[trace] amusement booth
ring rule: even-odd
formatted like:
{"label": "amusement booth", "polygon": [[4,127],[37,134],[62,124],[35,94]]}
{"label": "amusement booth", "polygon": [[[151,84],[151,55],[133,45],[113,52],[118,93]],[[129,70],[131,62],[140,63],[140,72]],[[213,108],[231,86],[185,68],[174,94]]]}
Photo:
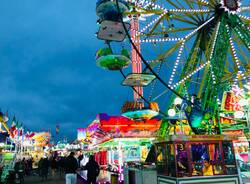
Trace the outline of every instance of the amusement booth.
{"label": "amusement booth", "polygon": [[153,140],[155,140],[156,131],[159,129],[161,122],[158,118],[152,118],[144,121],[137,119],[136,121],[127,117],[123,116],[110,116],[106,114],[99,114],[96,120],[85,129],[78,129],[78,134],[79,138],[85,143],[89,143],[88,147],[85,152],[89,153],[94,154],[96,160],[100,165],[102,169],[101,175],[99,179],[103,181],[111,181],[111,177],[112,173],[117,173],[119,178],[119,182],[123,182],[123,172],[125,165],[132,163],[138,163],[145,162],[145,160],[152,144]]}

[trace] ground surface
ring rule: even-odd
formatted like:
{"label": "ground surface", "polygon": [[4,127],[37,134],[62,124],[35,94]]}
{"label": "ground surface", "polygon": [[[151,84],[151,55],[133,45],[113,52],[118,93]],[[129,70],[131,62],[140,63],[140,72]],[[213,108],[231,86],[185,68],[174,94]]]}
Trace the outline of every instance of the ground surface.
{"label": "ground surface", "polygon": [[[26,176],[24,180],[24,184],[65,184],[65,176],[60,177],[59,174],[57,174],[53,177],[50,175],[46,181],[42,181],[40,177],[38,176]],[[85,181],[83,180],[79,177],[78,176],[77,184],[85,184]]]}

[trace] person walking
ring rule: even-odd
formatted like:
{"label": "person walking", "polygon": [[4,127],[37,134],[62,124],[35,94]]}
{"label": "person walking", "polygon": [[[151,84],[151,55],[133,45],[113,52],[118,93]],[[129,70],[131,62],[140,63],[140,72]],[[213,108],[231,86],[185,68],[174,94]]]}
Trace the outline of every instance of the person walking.
{"label": "person walking", "polygon": [[63,172],[64,174],[65,168],[64,170],[65,165],[64,167],[65,163],[65,157],[60,157],[58,161],[59,173],[61,179]]}
{"label": "person walking", "polygon": [[73,152],[71,152],[69,156],[66,158],[64,166],[65,166],[66,182],[66,184],[76,184],[76,176],[77,178],[76,172],[78,168],[78,163],[76,158],[74,157],[75,153]]}
{"label": "person walking", "polygon": [[53,157],[51,163],[52,177],[54,177],[56,173],[57,167],[57,161],[55,157]]}
{"label": "person walking", "polygon": [[38,174],[41,178],[42,176],[42,166],[43,158],[41,158],[38,163]]}
{"label": "person walking", "polygon": [[18,160],[15,164],[14,169],[17,174],[18,174],[19,182],[21,184],[25,183],[24,182],[24,171],[25,167],[23,162],[20,160]]}
{"label": "person walking", "polygon": [[93,155],[90,155],[89,160],[85,166],[84,165],[83,170],[87,170],[87,184],[96,184],[96,180],[100,172],[100,168],[98,163],[95,160]]}
{"label": "person walking", "polygon": [[41,171],[42,181],[43,181],[48,179],[48,172],[49,166],[49,162],[47,157],[46,157],[44,158],[43,159],[41,165]]}

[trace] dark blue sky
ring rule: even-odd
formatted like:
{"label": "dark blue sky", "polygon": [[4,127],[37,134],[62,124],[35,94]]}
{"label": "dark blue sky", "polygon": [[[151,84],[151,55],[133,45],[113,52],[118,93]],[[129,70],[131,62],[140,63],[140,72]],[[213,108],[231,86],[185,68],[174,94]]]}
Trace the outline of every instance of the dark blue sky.
{"label": "dark blue sky", "polygon": [[0,7],[0,87],[0,107],[4,112],[8,110],[11,116],[16,115],[17,119],[30,129],[35,131],[51,129],[54,134],[56,124],[60,124],[60,134],[57,138],[66,136],[72,139],[76,138],[76,128],[80,127],[84,127],[92,121],[98,112],[106,112],[110,114],[118,114],[124,101],[130,98],[130,90],[119,85],[122,79],[121,74],[114,72],[104,71],[96,66],[95,61],[95,53],[98,48],[103,47],[103,42],[96,39],[94,35],[97,30],[95,10],[95,0],[75,0],[71,1],[55,0],[28,0],[24,1],[12,0],[0,0]]}

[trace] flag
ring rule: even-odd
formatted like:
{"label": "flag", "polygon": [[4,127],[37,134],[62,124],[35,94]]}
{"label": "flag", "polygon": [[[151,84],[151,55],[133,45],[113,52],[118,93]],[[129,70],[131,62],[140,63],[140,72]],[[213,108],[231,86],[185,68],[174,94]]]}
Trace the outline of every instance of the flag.
{"label": "flag", "polygon": [[23,134],[23,130],[22,126],[19,130],[19,136],[22,136]]}
{"label": "flag", "polygon": [[29,138],[29,134],[30,134],[28,130],[25,134],[25,137],[28,138]]}
{"label": "flag", "polygon": [[33,137],[35,134],[34,132],[26,132],[25,137],[29,139]]}
{"label": "flag", "polygon": [[22,128],[23,125],[22,124],[21,122],[20,124],[17,120],[16,127],[18,129]]}
{"label": "flag", "polygon": [[29,136],[31,139],[34,135],[35,137],[35,133],[33,132],[31,132]]}
{"label": "flag", "polygon": [[14,132],[16,129],[16,119],[14,115],[12,122],[12,124],[10,130],[12,132]]}
{"label": "flag", "polygon": [[58,125],[56,125],[56,134],[60,134],[59,133],[60,126]]}

